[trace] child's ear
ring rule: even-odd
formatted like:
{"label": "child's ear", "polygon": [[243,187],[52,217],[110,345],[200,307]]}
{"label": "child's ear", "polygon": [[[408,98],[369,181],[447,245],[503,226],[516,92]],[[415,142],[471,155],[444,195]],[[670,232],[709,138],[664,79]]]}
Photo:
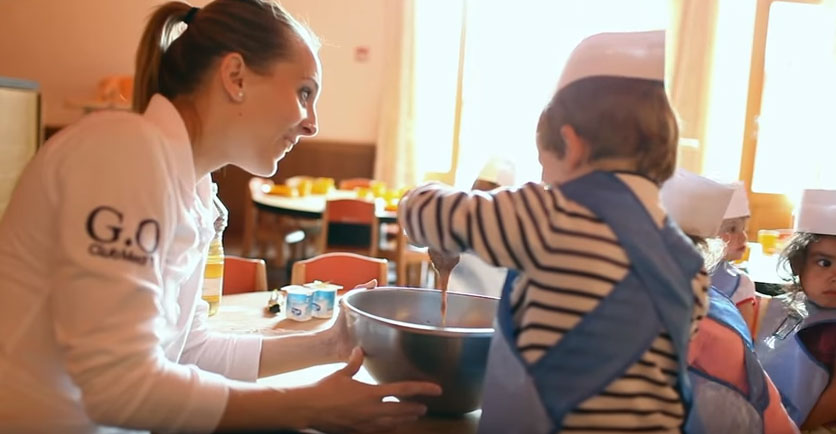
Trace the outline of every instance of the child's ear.
{"label": "child's ear", "polygon": [[571,170],[576,169],[586,163],[588,159],[588,145],[577,133],[571,125],[565,124],[560,128],[560,133],[566,146],[566,151],[565,160],[567,167]]}

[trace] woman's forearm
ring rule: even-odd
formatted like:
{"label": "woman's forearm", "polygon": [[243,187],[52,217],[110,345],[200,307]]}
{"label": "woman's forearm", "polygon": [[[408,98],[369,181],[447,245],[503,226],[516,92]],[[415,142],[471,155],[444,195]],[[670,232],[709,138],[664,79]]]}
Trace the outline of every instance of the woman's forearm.
{"label": "woman's forearm", "polygon": [[262,343],[259,371],[259,377],[271,376],[316,365],[332,363],[343,361],[338,350],[339,344],[334,333],[328,330],[283,336],[265,337]]}

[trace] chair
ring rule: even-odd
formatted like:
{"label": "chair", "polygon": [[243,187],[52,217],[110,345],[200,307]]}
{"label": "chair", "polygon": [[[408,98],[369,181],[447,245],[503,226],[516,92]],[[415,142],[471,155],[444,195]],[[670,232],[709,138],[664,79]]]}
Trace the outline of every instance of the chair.
{"label": "chair", "polygon": [[266,291],[268,287],[267,282],[267,278],[266,265],[264,259],[253,259],[227,255],[224,260],[223,294],[227,295],[259,291]]}
{"label": "chair", "polygon": [[320,252],[324,253],[333,252],[351,252],[374,257],[378,256],[379,230],[379,224],[376,214],[376,206],[374,202],[355,199],[339,199],[337,200],[328,200],[323,215],[322,231],[319,241]]}
{"label": "chair", "polygon": [[370,188],[373,181],[367,178],[351,178],[340,181],[339,186],[339,190],[353,190],[359,187]]}
{"label": "chair", "polygon": [[305,234],[294,219],[265,212],[260,212],[253,199],[258,195],[263,194],[273,185],[273,181],[256,177],[252,177],[248,185],[248,192],[250,199],[245,209],[242,248],[242,256],[250,256],[253,245],[259,247],[258,257],[267,258],[267,247],[272,244],[275,251],[275,257],[273,262],[276,266],[285,267],[284,245],[288,245],[291,250],[291,257],[301,253],[292,251],[294,246],[304,247]]}
{"label": "chair", "polygon": [[344,290],[348,290],[376,278],[379,286],[388,286],[388,260],[375,258],[349,253],[337,253],[324,254],[305,260],[294,263],[291,278],[291,284],[299,285],[317,280],[324,281],[343,286]]}
{"label": "chair", "polygon": [[[430,266],[431,262],[427,248],[420,248],[412,245],[403,230],[399,228],[397,236],[395,256],[396,268],[396,282],[398,286],[410,286],[429,287],[429,275],[435,276],[434,269]],[[417,272],[410,272],[417,267]]]}

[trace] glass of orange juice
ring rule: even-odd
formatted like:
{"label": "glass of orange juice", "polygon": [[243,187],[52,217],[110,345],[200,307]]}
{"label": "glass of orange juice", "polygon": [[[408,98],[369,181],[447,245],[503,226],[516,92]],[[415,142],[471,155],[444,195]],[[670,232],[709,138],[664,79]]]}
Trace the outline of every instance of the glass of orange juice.
{"label": "glass of orange juice", "polygon": [[758,241],[761,245],[765,255],[773,255],[777,250],[778,241],[779,237],[779,231],[763,229],[758,231]]}
{"label": "glass of orange juice", "polygon": [[386,183],[382,181],[374,181],[370,183],[371,191],[375,198],[381,198],[385,197],[386,193]]}
{"label": "glass of orange juice", "polygon": [[325,195],[334,189],[335,182],[334,178],[320,177],[314,180],[313,184],[312,193],[315,194]]}
{"label": "glass of orange juice", "polygon": [[366,199],[372,192],[370,188],[360,186],[362,187],[356,187],[354,190],[357,196],[357,198],[362,199]]}
{"label": "glass of orange juice", "polygon": [[313,186],[313,181],[310,179],[301,179],[297,185],[298,196],[302,197],[307,196],[311,194]]}

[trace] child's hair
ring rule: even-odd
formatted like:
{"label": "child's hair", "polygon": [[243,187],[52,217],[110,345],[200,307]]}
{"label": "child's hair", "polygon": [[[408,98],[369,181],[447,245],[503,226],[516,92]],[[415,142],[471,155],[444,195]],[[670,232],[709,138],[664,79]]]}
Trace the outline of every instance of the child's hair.
{"label": "child's hair", "polygon": [[710,273],[722,262],[725,256],[725,244],[721,239],[715,238],[705,238],[689,234],[686,234],[694,244],[704,261],[704,268]]}
{"label": "child's hair", "polygon": [[154,93],[160,93],[170,99],[183,94],[189,94],[201,85],[207,71],[219,57],[231,52],[240,53],[248,67],[261,74],[267,74],[275,61],[290,58],[294,39],[308,43],[314,49],[318,49],[318,42],[312,32],[298,22],[273,0],[216,0],[198,10],[183,2],[171,1],[159,6],[150,17],[137,49],[134,83],[133,110],[143,112]]}
{"label": "child's hair", "polygon": [[543,112],[540,119],[542,143],[544,150],[555,152],[558,157],[564,157],[566,146],[559,131],[563,125],[570,125],[590,146],[589,162],[610,158],[622,158],[635,160],[635,170],[660,185],[672,175],[675,168],[679,131],[676,118],[667,98],[663,83],[657,81],[623,77],[595,76],[581,79],[568,85],[556,93]]}
{"label": "child's hair", "polygon": [[805,232],[795,232],[782,250],[778,260],[778,271],[781,278],[788,282],[783,288],[786,293],[780,296],[780,300],[791,310],[802,316],[807,316],[805,304],[806,298],[800,277],[804,270],[810,246],[814,243],[818,242],[823,236],[818,234]]}
{"label": "child's hair", "polygon": [[721,233],[731,232],[731,228],[732,229],[739,224],[740,225],[745,227],[746,221],[751,217],[747,216],[740,216],[742,217],[737,217],[726,219],[724,219],[721,225],[720,232]]}
{"label": "child's hair", "polygon": [[778,261],[778,270],[783,280],[787,281],[788,283],[785,289],[789,292],[803,292],[800,280],[800,277],[804,270],[809,249],[812,244],[819,241],[822,236],[817,234],[804,232],[795,232],[781,251]]}

